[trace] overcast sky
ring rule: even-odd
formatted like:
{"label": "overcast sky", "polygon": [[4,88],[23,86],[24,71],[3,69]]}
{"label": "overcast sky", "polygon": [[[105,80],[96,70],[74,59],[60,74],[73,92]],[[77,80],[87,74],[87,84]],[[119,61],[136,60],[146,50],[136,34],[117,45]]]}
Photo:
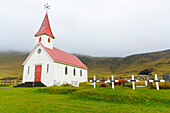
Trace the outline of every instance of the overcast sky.
{"label": "overcast sky", "polygon": [[0,13],[0,51],[14,50],[21,51],[31,51],[35,44],[35,38],[34,36],[39,29],[45,15],[44,4],[48,2],[52,8],[49,11],[49,17],[51,28],[53,33],[56,38],[54,42],[54,46],[60,49],[70,53],[77,53],[89,55],[94,56],[105,56],[120,57],[135,54],[168,49],[170,48],[170,0],[1,0]]}

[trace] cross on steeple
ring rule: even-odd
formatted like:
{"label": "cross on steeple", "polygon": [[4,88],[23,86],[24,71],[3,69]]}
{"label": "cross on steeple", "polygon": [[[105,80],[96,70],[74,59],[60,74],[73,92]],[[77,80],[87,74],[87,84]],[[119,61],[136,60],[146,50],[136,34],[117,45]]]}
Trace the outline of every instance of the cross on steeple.
{"label": "cross on steeple", "polygon": [[48,10],[50,10],[50,4],[49,6],[47,2],[44,6],[44,10],[45,8],[47,13]]}

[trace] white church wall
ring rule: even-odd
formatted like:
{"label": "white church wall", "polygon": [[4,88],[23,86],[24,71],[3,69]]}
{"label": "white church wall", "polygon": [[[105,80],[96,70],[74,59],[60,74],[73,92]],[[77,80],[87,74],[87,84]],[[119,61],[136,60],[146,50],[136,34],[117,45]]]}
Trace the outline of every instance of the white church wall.
{"label": "white church wall", "polygon": [[[86,69],[82,69],[77,67],[70,66],[65,64],[57,63],[56,62],[54,66],[55,66],[54,76],[55,76],[54,78],[56,82],[60,82],[62,85],[65,81],[65,83],[69,83],[70,85],[73,81],[86,82],[87,82],[87,71]],[[76,71],[76,75],[74,77],[73,73],[74,67]],[[67,67],[68,71],[66,75],[65,73],[65,67]],[[82,70],[82,76],[80,76],[80,70]]]}
{"label": "white church wall", "polygon": [[[37,47],[37,48],[31,56],[24,66],[23,77],[23,83],[26,82],[32,82],[34,81],[35,73],[35,66],[38,65],[42,65],[41,76],[41,82],[48,86],[52,86],[54,82],[54,63],[50,58],[44,49],[40,46]],[[49,64],[49,71],[47,74],[47,64]],[[38,49],[41,49],[41,53],[39,55],[38,52],[37,53]],[[28,75],[27,71],[28,73],[28,66],[30,66],[30,71]]]}
{"label": "white church wall", "polygon": [[[44,46],[48,48],[53,49],[53,41],[54,39],[50,37],[49,36],[44,34],[45,35],[41,35],[36,37],[36,41],[35,46],[39,41],[40,36],[41,38],[41,42],[43,45]],[[48,38],[50,38],[50,43],[48,42]]]}

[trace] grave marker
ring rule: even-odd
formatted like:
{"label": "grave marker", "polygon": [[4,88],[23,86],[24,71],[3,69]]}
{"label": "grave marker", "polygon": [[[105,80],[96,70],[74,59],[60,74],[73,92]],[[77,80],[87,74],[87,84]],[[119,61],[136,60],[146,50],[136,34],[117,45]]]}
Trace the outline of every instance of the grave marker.
{"label": "grave marker", "polygon": [[73,84],[71,84],[75,87],[79,87],[79,81],[73,81]]}
{"label": "grave marker", "polygon": [[148,86],[148,82],[149,81],[145,80],[145,86]]}
{"label": "grave marker", "polygon": [[155,80],[149,80],[149,82],[155,82],[156,84],[156,89],[159,90],[159,84],[157,83],[161,82],[165,82],[165,80],[158,80],[157,74],[155,74]]}
{"label": "grave marker", "polygon": [[59,86],[61,86],[61,82],[57,81],[54,81],[54,85]]}
{"label": "grave marker", "polygon": [[118,79],[120,79],[119,74],[117,76]]}
{"label": "grave marker", "polygon": [[168,73],[164,73],[163,78],[165,81],[165,82],[169,82],[170,81],[169,74]]}
{"label": "grave marker", "polygon": [[142,75],[142,79],[145,80],[144,75]]}
{"label": "grave marker", "polygon": [[135,89],[135,82],[139,82],[139,80],[135,80],[134,77],[134,75],[132,75],[132,79],[130,80],[128,80],[128,82],[132,82],[132,87],[134,91]]}
{"label": "grave marker", "polygon": [[118,80],[114,80],[114,76],[112,74],[112,80],[111,81],[112,85],[112,89],[114,89],[114,82],[118,82]]}
{"label": "grave marker", "polygon": [[94,83],[94,90],[96,87],[96,77],[94,75],[93,85]]}
{"label": "grave marker", "polygon": [[149,80],[149,76],[147,76],[147,80]]}

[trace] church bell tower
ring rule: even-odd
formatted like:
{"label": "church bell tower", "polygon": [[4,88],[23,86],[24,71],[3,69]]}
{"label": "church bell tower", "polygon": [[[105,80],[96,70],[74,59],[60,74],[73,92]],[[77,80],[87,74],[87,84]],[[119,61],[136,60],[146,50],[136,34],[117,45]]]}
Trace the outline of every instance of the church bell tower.
{"label": "church bell tower", "polygon": [[49,4],[45,5],[46,13],[45,17],[39,30],[35,35],[36,39],[36,44],[39,43],[40,43],[44,46],[48,48],[53,49],[53,42],[55,38],[53,35],[53,33],[52,33],[48,17],[48,13],[47,10],[51,7],[48,5]]}

